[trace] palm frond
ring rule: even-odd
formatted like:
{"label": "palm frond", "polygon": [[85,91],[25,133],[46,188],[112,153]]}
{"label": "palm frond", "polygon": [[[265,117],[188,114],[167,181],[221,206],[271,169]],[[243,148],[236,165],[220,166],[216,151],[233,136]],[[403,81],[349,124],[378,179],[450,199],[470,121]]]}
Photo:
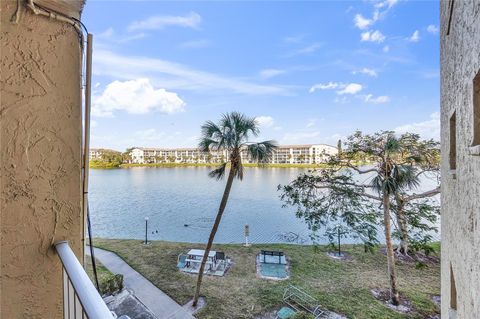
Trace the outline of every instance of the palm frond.
{"label": "palm frond", "polygon": [[244,174],[244,168],[240,160],[238,164],[237,163],[237,168],[235,177],[239,179],[239,180],[243,180]]}
{"label": "palm frond", "polygon": [[265,141],[248,145],[247,148],[249,154],[254,162],[259,164],[266,163],[271,159],[273,155],[273,151],[277,148],[277,144],[276,142],[272,140],[267,140],[269,141]]}
{"label": "palm frond", "polygon": [[200,151],[203,152],[209,152],[212,150],[218,150],[219,148],[219,142],[211,138],[203,137],[200,141],[198,146]]}
{"label": "palm frond", "polygon": [[380,175],[377,175],[371,180],[370,185],[376,192],[380,194],[383,190],[383,180]]}
{"label": "palm frond", "polygon": [[222,179],[225,174],[226,170],[227,162],[226,162],[224,163],[223,163],[215,169],[208,174],[210,178],[215,178],[218,180]]}
{"label": "palm frond", "polygon": [[386,142],[384,147],[386,153],[394,153],[399,151],[401,146],[401,145],[399,141],[393,134],[389,134],[387,137]]}
{"label": "palm frond", "polygon": [[395,181],[397,190],[402,188],[409,189],[417,188],[420,184],[420,180],[416,173],[417,169],[413,166],[407,165],[401,165],[399,166],[395,166],[392,173],[392,177]]}

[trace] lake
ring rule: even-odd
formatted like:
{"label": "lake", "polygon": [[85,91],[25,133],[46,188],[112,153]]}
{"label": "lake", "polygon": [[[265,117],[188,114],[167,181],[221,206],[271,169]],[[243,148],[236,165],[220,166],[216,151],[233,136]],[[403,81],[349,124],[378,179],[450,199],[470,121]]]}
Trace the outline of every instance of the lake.
{"label": "lake", "polygon": [[[206,242],[224,190],[225,180],[218,181],[208,177],[209,167],[175,167],[171,168],[141,167],[105,170],[97,169],[90,170],[90,181],[89,198],[93,232],[93,237],[145,239],[145,217],[149,217],[148,226],[148,239],[188,242]],[[304,223],[295,217],[294,209],[282,207],[277,186],[288,183],[307,170],[296,168],[245,168],[245,175],[243,181],[235,180],[225,212],[215,239],[216,243],[244,243],[244,224],[250,225],[250,243],[275,243],[308,240],[309,231]],[[326,244],[327,238],[321,239]],[[297,234],[300,240],[295,241]]]}

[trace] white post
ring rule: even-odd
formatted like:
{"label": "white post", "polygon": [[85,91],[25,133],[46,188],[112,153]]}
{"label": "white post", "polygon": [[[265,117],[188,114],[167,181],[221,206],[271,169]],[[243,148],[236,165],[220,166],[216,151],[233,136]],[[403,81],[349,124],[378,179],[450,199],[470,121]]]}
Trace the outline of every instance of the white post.
{"label": "white post", "polygon": [[249,236],[250,232],[249,226],[250,225],[246,224],[244,229],[245,239],[245,247],[251,246],[250,245],[248,241]]}

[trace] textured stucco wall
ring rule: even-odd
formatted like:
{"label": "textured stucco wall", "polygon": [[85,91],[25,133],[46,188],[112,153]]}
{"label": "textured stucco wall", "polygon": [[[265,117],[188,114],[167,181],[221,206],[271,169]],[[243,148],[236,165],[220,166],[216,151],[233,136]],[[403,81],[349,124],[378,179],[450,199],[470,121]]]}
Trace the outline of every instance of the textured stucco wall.
{"label": "textured stucco wall", "polygon": [[[480,70],[480,0],[455,0],[450,32],[447,36],[447,30],[450,11],[450,1],[441,1],[441,109],[442,167],[442,306],[442,318],[449,318],[451,284],[450,267],[452,267],[456,283],[457,297],[457,318],[462,319],[480,318],[480,156],[471,156],[469,150],[473,136],[473,79]],[[449,168],[449,155],[450,146],[449,121],[451,114],[456,110],[456,177],[455,179]]]}
{"label": "textured stucco wall", "polygon": [[0,29],[1,57],[0,158],[1,180],[0,197],[1,223],[1,294],[0,317],[5,319],[26,318],[62,318],[62,274],[59,259],[51,247],[52,241],[67,239],[78,257],[82,250],[81,238],[82,224],[81,201],[81,83],[80,79],[81,51],[76,30],[70,25],[40,16],[36,16],[22,8],[18,24],[11,23],[10,19],[16,8],[16,1],[1,0],[1,24]]}

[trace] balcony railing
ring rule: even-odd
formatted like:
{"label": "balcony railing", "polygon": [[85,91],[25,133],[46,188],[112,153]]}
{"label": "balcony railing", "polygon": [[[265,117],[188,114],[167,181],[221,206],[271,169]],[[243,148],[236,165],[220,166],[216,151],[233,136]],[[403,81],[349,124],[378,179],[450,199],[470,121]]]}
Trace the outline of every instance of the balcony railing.
{"label": "balcony railing", "polygon": [[66,241],[56,242],[55,247],[63,266],[63,289],[64,319],[75,319],[84,318],[93,319],[114,319],[115,317],[106,305],[94,286],[90,279]]}

